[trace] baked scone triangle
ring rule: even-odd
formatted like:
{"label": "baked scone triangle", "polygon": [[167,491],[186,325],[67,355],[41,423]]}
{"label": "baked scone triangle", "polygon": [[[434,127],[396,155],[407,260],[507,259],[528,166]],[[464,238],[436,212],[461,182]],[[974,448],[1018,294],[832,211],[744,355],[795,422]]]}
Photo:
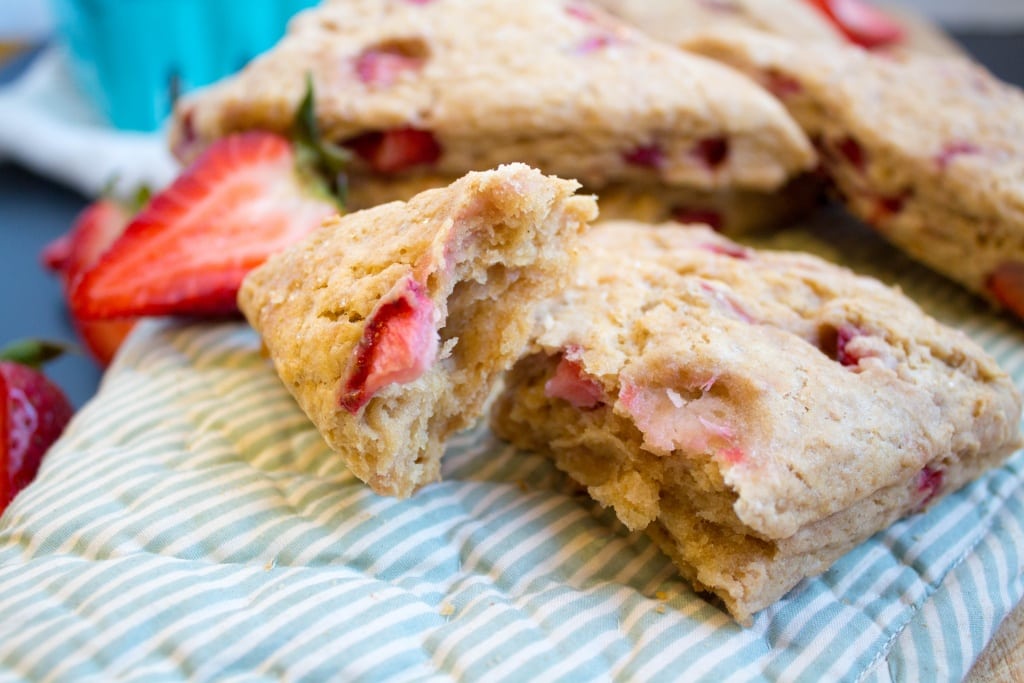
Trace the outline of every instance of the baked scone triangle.
{"label": "baked scone triangle", "polygon": [[690,46],[745,71],[773,90],[819,147],[822,165],[847,208],[907,254],[1024,319],[1024,92],[995,78],[981,66],[965,58],[912,55],[882,57],[854,47],[801,46],[754,32],[705,33]]}
{"label": "baked scone triangle", "polygon": [[446,438],[477,420],[497,378],[516,360],[528,340],[533,306],[567,282],[580,233],[597,214],[594,198],[574,194],[578,183],[547,176],[520,163],[469,174],[447,188],[425,191],[408,202],[396,202],[331,220],[304,242],[276,256],[248,275],[239,294],[239,306],[260,335],[280,378],[332,448],[341,454],[351,471],[379,493],[403,497],[440,477],[440,461]]}
{"label": "baked scone triangle", "polygon": [[172,126],[172,146],[181,158],[190,158],[212,140],[238,130],[257,128],[288,132],[310,75],[316,91],[316,116],[323,136],[352,150],[354,158],[347,172],[354,194],[363,184],[420,176],[447,179],[515,160],[581,183],[591,192],[614,182],[640,188],[665,187],[712,193],[725,188],[772,193],[816,164],[811,144],[776,101],[744,76],[710,60],[662,44],[591,5],[563,0],[430,0],[339,0],[298,15],[279,44],[233,77],[183,99],[176,108]]}
{"label": "baked scone triangle", "polygon": [[817,575],[860,542],[904,515],[921,510],[1007,457],[1017,446],[1022,400],[1010,377],[967,335],[936,322],[899,291],[808,254],[752,250],[704,228],[605,222],[595,224],[583,239],[579,271],[571,286],[538,308],[533,347],[506,377],[506,389],[493,406],[492,423],[496,433],[524,449],[545,453],[631,530],[646,529],[698,590],[712,592],[741,623],[780,598],[804,577]]}

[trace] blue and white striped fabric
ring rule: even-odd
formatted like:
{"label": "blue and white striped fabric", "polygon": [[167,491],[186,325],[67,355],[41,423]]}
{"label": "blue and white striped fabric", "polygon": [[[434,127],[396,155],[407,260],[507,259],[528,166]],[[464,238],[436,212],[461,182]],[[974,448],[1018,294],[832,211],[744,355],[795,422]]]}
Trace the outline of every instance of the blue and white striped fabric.
{"label": "blue and white striped fabric", "polygon": [[[149,323],[132,336],[100,389],[47,458],[39,477],[0,518],[0,680],[53,682],[82,680],[193,681],[323,680],[468,681],[631,680],[950,681],[961,680],[1004,616],[1024,595],[1024,453],[923,514],[898,523],[847,555],[821,577],[806,581],[746,630],[735,625],[720,609],[693,593],[643,534],[629,534],[609,513],[575,491],[547,460],[498,443],[483,426],[457,437],[446,456],[443,481],[402,502],[376,496],[347,472],[282,388],[245,324]],[[773,244],[842,254],[855,267],[898,282],[937,316],[964,328],[983,343],[1016,378],[1024,378],[1024,335],[1018,327],[984,312],[958,289],[914,267],[864,233],[835,233],[822,242],[798,230],[773,237]]]}

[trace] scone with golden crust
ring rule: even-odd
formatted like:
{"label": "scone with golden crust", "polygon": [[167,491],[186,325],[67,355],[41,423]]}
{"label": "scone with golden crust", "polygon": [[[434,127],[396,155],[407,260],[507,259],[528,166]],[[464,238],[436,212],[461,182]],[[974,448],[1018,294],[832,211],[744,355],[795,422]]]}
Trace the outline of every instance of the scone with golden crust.
{"label": "scone with golden crust", "polygon": [[756,33],[732,31],[705,35],[691,46],[748,72],[776,94],[819,147],[822,165],[848,208],[906,253],[978,294],[1024,318],[1024,94],[967,59],[952,57],[880,57],[853,47],[797,46]]}
{"label": "scone with golden crust", "polygon": [[229,132],[253,128],[288,132],[310,75],[316,91],[316,116],[323,136],[350,149],[355,157],[347,172],[354,189],[367,179],[430,175],[447,178],[517,160],[562,177],[578,179],[591,192],[615,181],[644,186],[686,187],[709,192],[727,188],[770,193],[816,165],[813,148],[782,107],[768,94],[732,69],[661,43],[592,6],[565,0],[431,0],[338,0],[299,15],[278,45],[232,78],[185,98],[175,109],[171,145],[183,159]]}
{"label": "scone with golden crust", "polygon": [[902,516],[918,511],[1004,459],[1017,447],[1021,402],[1011,379],[967,335],[936,322],[898,291],[808,254],[751,250],[704,228],[602,222],[583,237],[579,273],[571,286],[538,309],[533,347],[506,377],[506,386],[490,416],[495,432],[522,448],[545,453],[631,529],[646,529],[698,590],[713,592],[737,620],[746,622],[805,578],[822,572],[854,546]]}
{"label": "scone with golden crust", "polygon": [[470,174],[446,188],[422,192],[407,203],[395,202],[332,220],[304,242],[276,256],[246,277],[238,297],[241,309],[260,336],[281,379],[331,447],[342,455],[351,471],[379,493],[403,497],[440,477],[440,460],[446,437],[476,421],[496,379],[517,359],[528,339],[532,307],[565,283],[574,260],[578,236],[597,213],[594,198],[574,194],[578,183],[547,176],[520,163]]}

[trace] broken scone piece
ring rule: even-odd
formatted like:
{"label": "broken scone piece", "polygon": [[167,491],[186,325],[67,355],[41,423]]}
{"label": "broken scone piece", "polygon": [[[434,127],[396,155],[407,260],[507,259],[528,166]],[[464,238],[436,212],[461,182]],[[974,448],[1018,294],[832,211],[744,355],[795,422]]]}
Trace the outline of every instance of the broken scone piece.
{"label": "broken scone piece", "polygon": [[242,311],[260,334],[281,379],[333,449],[341,454],[352,472],[379,493],[405,497],[424,484],[440,479],[440,460],[446,437],[476,421],[497,377],[515,361],[528,341],[533,307],[567,281],[580,233],[597,214],[594,198],[575,195],[578,183],[544,175],[522,164],[510,164],[492,171],[471,173],[446,188],[423,192],[406,203],[396,202],[334,219],[304,242],[272,258],[246,278],[238,298]]}
{"label": "broken scone piece", "polygon": [[753,614],[775,602],[804,578],[818,574],[853,547],[902,516],[918,511],[1002,461],[1017,447],[1021,402],[1011,379],[969,337],[934,320],[898,291],[807,254],[751,250],[702,227],[657,226],[609,222],[595,225],[581,243],[579,272],[572,286],[538,309],[536,338],[531,349],[506,377],[506,388],[492,409],[494,431],[521,448],[545,453],[632,530],[646,529],[698,590],[714,593],[737,620],[748,624]]}

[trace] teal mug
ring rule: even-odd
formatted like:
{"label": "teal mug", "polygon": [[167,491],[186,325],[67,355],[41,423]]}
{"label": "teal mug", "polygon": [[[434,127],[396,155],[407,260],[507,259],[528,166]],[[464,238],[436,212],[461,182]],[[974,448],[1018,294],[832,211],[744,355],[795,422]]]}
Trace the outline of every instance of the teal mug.
{"label": "teal mug", "polygon": [[296,12],[318,3],[314,0],[52,0],[60,38],[68,49],[76,82],[115,127],[126,130],[149,131],[159,129],[170,112],[175,96],[215,81],[238,70],[252,58],[270,47],[283,35],[288,19]]}

